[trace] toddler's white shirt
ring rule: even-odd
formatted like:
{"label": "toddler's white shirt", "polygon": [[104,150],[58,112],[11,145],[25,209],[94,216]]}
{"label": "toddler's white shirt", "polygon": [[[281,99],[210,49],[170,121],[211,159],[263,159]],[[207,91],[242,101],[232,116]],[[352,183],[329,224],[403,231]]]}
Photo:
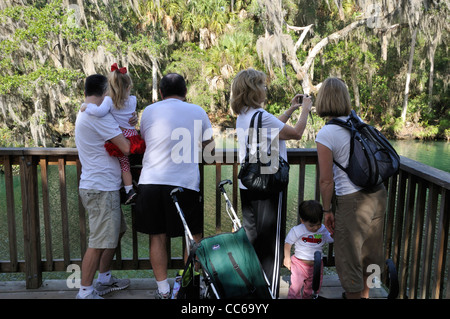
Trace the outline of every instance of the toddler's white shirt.
{"label": "toddler's white shirt", "polygon": [[289,232],[284,242],[295,246],[295,257],[304,260],[314,260],[314,255],[315,251],[322,251],[324,244],[334,242],[333,238],[331,237],[329,232],[323,224],[317,232],[311,232],[307,230],[304,224],[300,224],[293,227]]}

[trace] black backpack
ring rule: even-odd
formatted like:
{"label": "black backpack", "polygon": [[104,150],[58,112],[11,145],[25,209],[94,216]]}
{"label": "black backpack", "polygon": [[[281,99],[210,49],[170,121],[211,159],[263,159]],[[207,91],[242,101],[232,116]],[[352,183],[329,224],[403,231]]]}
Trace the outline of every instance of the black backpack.
{"label": "black backpack", "polygon": [[331,124],[338,125],[347,129],[350,131],[350,154],[348,166],[345,168],[333,159],[333,162],[340,168],[347,173],[351,181],[356,185],[365,188],[369,188],[380,184],[387,179],[398,172],[400,165],[400,158],[395,150],[384,136],[375,128],[361,121],[353,109],[347,121],[336,119],[330,120],[327,125]]}

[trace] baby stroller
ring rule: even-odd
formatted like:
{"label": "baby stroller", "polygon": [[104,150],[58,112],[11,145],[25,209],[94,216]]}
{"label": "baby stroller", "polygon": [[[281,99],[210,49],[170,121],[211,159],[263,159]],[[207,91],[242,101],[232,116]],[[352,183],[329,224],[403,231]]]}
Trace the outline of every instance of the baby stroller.
{"label": "baby stroller", "polygon": [[[175,194],[184,190],[180,187],[173,189],[170,194],[176,207],[184,227],[189,255],[181,282],[182,286],[177,296],[178,299],[192,295],[191,291],[198,291],[198,298],[232,299],[236,298],[243,299],[273,299],[267,279],[262,269],[257,256],[225,192],[224,185],[232,183],[229,179],[220,182],[218,186],[226,201],[226,210],[232,221],[234,232],[220,234],[205,238],[198,243],[194,241]],[[194,279],[196,261],[201,265],[206,288],[201,292],[200,287],[195,287],[199,281]]]}

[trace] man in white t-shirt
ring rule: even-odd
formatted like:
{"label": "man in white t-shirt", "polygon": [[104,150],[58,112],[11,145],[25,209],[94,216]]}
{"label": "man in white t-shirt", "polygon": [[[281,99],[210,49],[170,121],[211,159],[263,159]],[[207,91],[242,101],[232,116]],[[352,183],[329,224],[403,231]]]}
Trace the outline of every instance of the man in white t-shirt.
{"label": "man in white t-shirt", "polygon": [[[112,291],[126,288],[130,284],[128,279],[118,279],[111,276],[110,267],[121,234],[125,232],[126,228],[121,209],[119,190],[122,184],[120,164],[117,158],[109,156],[103,144],[108,140],[117,145],[124,154],[129,154],[130,148],[129,141],[124,137],[118,124],[110,113],[101,118],[89,115],[85,112],[79,112],[75,125],[75,140],[82,169],[79,187],[80,198],[88,214],[89,220],[89,244],[82,261],[82,270],[81,287],[76,299],[100,299],[100,296]],[[86,77],[85,88],[85,103],[101,104],[105,96],[107,87],[107,78],[99,74]],[[99,274],[95,289],[93,285],[93,278],[98,268]]]}
{"label": "man in white t-shirt", "polygon": [[187,90],[185,80],[181,75],[174,73],[169,73],[160,80],[160,93],[163,100],[146,107],[142,115],[140,126],[141,134],[147,146],[143,157],[141,174],[139,181],[139,195],[136,204],[137,213],[136,218],[137,231],[151,235],[150,259],[158,287],[156,298],[166,299],[170,298],[170,288],[167,278],[167,260],[166,237],[178,237],[184,235],[184,230],[174,204],[169,193],[176,187],[182,187],[184,191],[178,194],[177,198],[182,209],[191,232],[196,240],[200,240],[203,227],[202,200],[199,192],[200,180],[200,174],[198,165],[202,160],[202,149],[213,142],[211,124],[206,112],[199,106],[185,102]]}

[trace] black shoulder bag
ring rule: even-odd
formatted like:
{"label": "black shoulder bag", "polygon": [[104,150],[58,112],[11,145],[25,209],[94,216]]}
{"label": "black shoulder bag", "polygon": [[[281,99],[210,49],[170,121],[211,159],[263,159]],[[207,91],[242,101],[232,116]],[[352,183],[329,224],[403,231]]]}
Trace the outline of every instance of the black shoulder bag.
{"label": "black shoulder bag", "polygon": [[[261,161],[260,146],[260,141],[259,137],[261,133],[262,123],[262,112],[258,111],[252,117],[249,128],[245,159],[241,166],[238,177],[247,189],[267,194],[271,194],[278,193],[287,187],[289,180],[289,164],[278,154],[277,159],[278,163],[269,159],[266,164]],[[254,125],[256,115],[258,118],[257,131],[256,129],[257,138],[256,161],[254,156],[250,156],[250,141],[253,141]]]}

